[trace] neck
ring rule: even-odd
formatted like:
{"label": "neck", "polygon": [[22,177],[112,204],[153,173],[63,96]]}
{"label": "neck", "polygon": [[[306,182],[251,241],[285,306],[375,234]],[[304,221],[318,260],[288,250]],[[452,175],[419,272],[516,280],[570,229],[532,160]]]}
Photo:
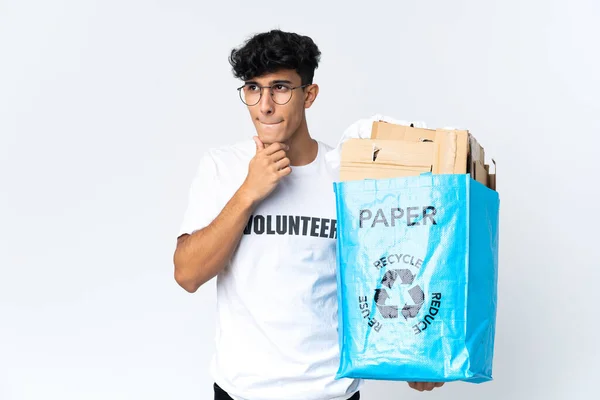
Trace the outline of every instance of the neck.
{"label": "neck", "polygon": [[292,166],[302,166],[310,163],[316,159],[318,152],[318,143],[313,139],[311,137],[308,130],[306,119],[304,118],[298,129],[285,144],[289,145],[290,149],[287,153],[287,155],[290,160]]}

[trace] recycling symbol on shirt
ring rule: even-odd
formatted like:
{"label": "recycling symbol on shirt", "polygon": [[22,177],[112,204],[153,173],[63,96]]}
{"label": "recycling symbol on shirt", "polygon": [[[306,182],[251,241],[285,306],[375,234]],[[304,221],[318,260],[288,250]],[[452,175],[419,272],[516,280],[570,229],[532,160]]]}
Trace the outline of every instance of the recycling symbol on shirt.
{"label": "recycling symbol on shirt", "polygon": [[[381,282],[383,287],[379,289],[375,289],[374,299],[377,307],[383,318],[398,318],[398,313],[399,305],[385,304],[390,297],[385,287],[392,289],[399,277],[402,285],[412,285],[415,276],[409,269],[389,269],[385,274]],[[407,290],[414,304],[409,304],[405,303],[401,310],[402,315],[407,320],[410,318],[415,318],[424,303],[425,298],[424,293],[418,284]]]}

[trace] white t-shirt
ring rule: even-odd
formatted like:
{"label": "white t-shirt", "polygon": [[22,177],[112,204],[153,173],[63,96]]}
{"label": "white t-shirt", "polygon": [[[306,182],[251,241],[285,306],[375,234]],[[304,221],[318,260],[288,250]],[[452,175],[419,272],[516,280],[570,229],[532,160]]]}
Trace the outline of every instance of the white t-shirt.
{"label": "white t-shirt", "polygon": [[[229,265],[217,277],[217,315],[216,350],[209,369],[215,382],[236,400],[346,400],[361,387],[363,381],[344,378],[334,379],[340,362],[337,331],[336,241],[336,214],[333,184],[338,174],[326,164],[325,155],[332,148],[319,141],[318,156],[311,164],[292,167],[292,173],[283,179],[272,193],[255,209]],[[208,225],[219,213],[243,182],[247,174],[249,161],[256,154],[254,141],[248,140],[232,146],[209,150],[202,158],[190,190],[189,203],[179,234],[191,233]]]}

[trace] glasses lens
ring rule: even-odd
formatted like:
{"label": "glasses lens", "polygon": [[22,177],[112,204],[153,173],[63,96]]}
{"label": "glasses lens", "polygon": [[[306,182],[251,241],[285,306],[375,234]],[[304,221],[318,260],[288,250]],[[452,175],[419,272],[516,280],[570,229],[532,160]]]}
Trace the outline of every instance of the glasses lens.
{"label": "glasses lens", "polygon": [[251,106],[256,104],[260,101],[261,93],[261,89],[257,85],[253,84],[246,84],[240,92],[240,96],[243,102],[247,105]]}
{"label": "glasses lens", "polygon": [[291,98],[293,91],[289,85],[283,84],[275,84],[272,88],[272,96],[273,100],[276,104],[283,105],[289,102]]}

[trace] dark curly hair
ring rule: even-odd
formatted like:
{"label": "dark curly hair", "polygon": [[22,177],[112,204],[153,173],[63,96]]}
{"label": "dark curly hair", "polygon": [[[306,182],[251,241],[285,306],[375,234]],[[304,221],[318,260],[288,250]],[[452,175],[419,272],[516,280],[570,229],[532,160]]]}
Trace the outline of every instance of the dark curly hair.
{"label": "dark curly hair", "polygon": [[314,41],[309,37],[279,30],[270,30],[272,31],[257,34],[247,40],[242,47],[232,50],[229,59],[235,77],[247,81],[268,73],[272,73],[284,69],[293,69],[300,75],[302,84],[312,84],[315,70],[318,66],[321,53]]}

